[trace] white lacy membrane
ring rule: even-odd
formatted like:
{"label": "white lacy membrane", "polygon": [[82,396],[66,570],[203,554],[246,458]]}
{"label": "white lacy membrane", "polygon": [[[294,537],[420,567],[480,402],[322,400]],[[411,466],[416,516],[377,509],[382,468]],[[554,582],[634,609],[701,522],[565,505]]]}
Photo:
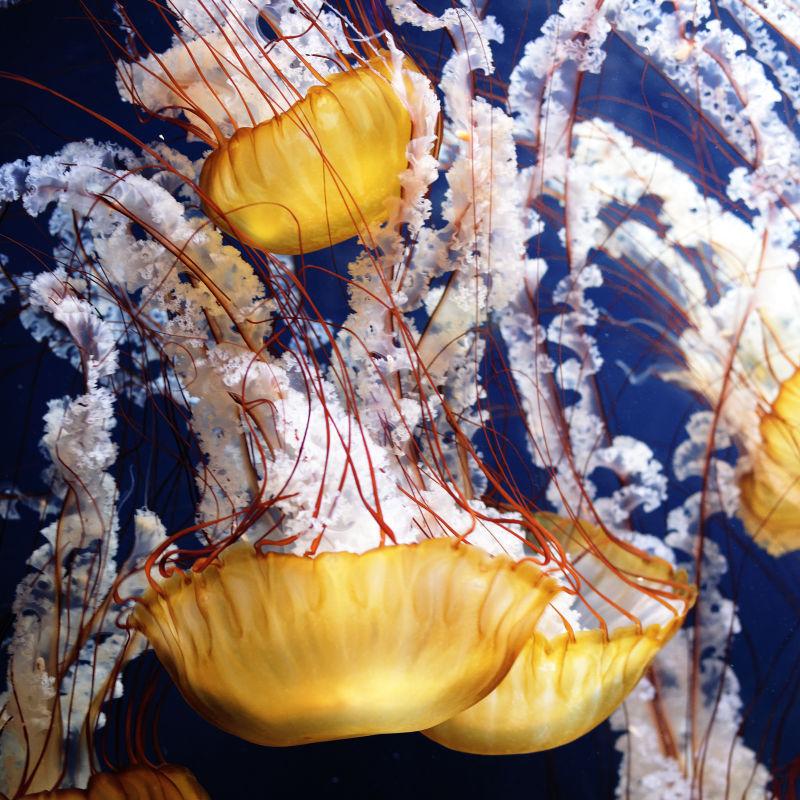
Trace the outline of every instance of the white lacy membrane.
{"label": "white lacy membrane", "polygon": [[[476,21],[462,9],[450,9],[440,17],[430,16],[409,4],[393,3],[391,7],[398,22],[410,21],[426,29],[447,28],[457,45],[444,67],[439,87],[444,99],[444,127],[442,159],[449,163],[445,173],[448,186],[442,211],[445,224],[440,230],[427,223],[431,203],[421,196],[436,177],[435,162],[429,155],[420,163],[411,158],[411,181],[404,181],[404,202],[410,185],[420,198],[411,215],[402,208],[399,220],[409,223],[409,232],[418,238],[409,264],[404,239],[393,232],[393,219],[378,240],[382,252],[376,261],[365,256],[349,266],[351,313],[338,340],[351,370],[348,376],[366,410],[364,421],[377,433],[389,427],[395,440],[402,443],[406,422],[412,430],[424,408],[424,424],[435,424],[442,433],[450,427],[440,400],[445,399],[449,410],[460,417],[469,436],[481,425],[477,404],[483,397],[476,370],[483,355],[484,341],[472,332],[486,322],[490,309],[505,307],[518,265],[524,261],[524,244],[532,233],[529,217],[522,208],[510,118],[499,109],[471,96],[471,70],[493,71],[489,42],[502,36],[492,17]],[[415,344],[394,341],[386,325],[375,325],[375,305],[368,292],[405,314],[424,307],[430,320],[423,336],[408,317],[406,321]],[[426,99],[426,138],[420,142],[429,152],[438,103],[434,95]],[[446,291],[428,292],[430,281],[449,272],[452,276]],[[404,402],[398,403],[385,388],[384,381],[399,381]],[[445,454],[454,476],[460,476],[464,468],[453,451]],[[466,467],[469,481],[481,481],[474,463]],[[395,275],[387,289],[379,276]],[[375,365],[373,351],[389,356]],[[410,370],[423,373],[419,382]]]}
{"label": "white lacy membrane", "polygon": [[[341,18],[323,7],[321,0],[302,4],[317,24],[311,24],[291,0],[278,0],[266,3],[244,0],[204,3],[197,0],[172,0],[169,4],[176,14],[179,33],[165,52],[147,56],[133,66],[119,62],[122,75],[117,81],[122,100],[135,100],[151,110],[192,106],[203,110],[225,136],[230,136],[237,128],[254,126],[287,109],[322,79],[341,70],[336,50],[348,55],[352,50],[342,30]],[[269,26],[259,22],[259,13],[265,15],[288,37],[295,36],[290,42],[275,40],[261,32]],[[214,133],[205,121],[189,110],[179,112],[208,134]]]}
{"label": "white lacy membrane", "polygon": [[[602,246],[612,257],[647,266],[647,278],[673,298],[689,323],[679,342],[688,367],[673,377],[705,395],[711,403],[722,407],[723,421],[748,449],[757,446],[759,414],[775,399],[779,387],[800,361],[800,289],[794,273],[798,258],[794,244],[797,235],[798,155],[797,141],[782,120],[782,102],[800,103],[798,73],[778,50],[765,26],[774,25],[790,41],[800,34],[800,16],[782,3],[763,3],[751,9],[736,1],[724,4],[748,31],[759,60],[745,54],[746,42],[710,16],[708,3],[693,4],[669,14],[647,0],[613,0],[598,8],[579,0],[564,3],[542,28],[542,36],[527,45],[510,83],[509,104],[515,114],[517,138],[528,141],[541,135],[540,155],[531,176],[531,192],[543,190],[571,200],[565,207],[569,220],[574,274],[589,248]],[[744,202],[754,213],[750,222],[727,211],[661,153],[645,149],[607,121],[596,119],[572,125],[571,110],[579,71],[599,71],[604,38],[611,30],[655,65],[754,163],[752,169],[736,168],[729,174],[728,197]],[[598,212],[613,203],[631,208],[647,196],[659,200],[658,230],[635,216],[609,227]],[[688,20],[694,28],[691,41],[681,37],[679,27]],[[696,254],[704,265],[702,274],[686,254]],[[726,383],[730,353],[734,356],[731,381]],[[578,302],[584,317],[592,308]],[[589,353],[581,367],[592,369]],[[711,294],[708,277],[713,275],[715,294]],[[539,372],[548,365],[539,358]]]}
{"label": "white lacy membrane", "polygon": [[[704,582],[702,589],[704,622],[700,701],[692,719],[687,716],[692,664],[691,633],[682,630],[657,656],[651,672],[657,682],[657,692],[650,677],[645,677],[624,704],[611,718],[612,727],[623,733],[616,745],[623,755],[616,797],[634,800],[692,800],[702,786],[703,796],[718,797],[727,796],[754,800],[768,796],[769,773],[738,734],[742,707],[736,675],[725,660],[729,632],[740,630],[734,604],[720,594],[717,585],[728,566],[715,543],[707,541],[704,548]],[[691,549],[693,536],[684,527],[688,521],[693,527],[698,521],[699,496],[695,495],[677,512],[683,517],[678,524],[683,529],[671,534],[669,541],[676,549]],[[680,761],[670,755],[655,714],[666,721],[672,745],[680,755]],[[692,751],[692,735],[703,742],[702,753],[687,757]]]}
{"label": "white lacy membrane", "polygon": [[[756,12],[749,14],[743,4],[732,2],[723,3],[743,25],[749,36],[751,24],[759,46],[754,49],[762,58],[755,58],[747,53],[748,42],[734,28],[724,28],[709,0],[678,6],[672,14],[656,12],[649,0],[615,0],[606,7],[616,33],[664,73],[682,94],[753,164],[752,169],[739,167],[732,171],[728,192],[732,199],[742,199],[749,207],[762,213],[778,212],[776,201],[780,196],[783,205],[791,206],[798,201],[800,154],[792,131],[783,120],[783,97],[776,85],[793,93],[796,74],[782,69],[781,59],[767,42],[763,23],[757,23]],[[767,24],[773,24],[787,42],[797,42],[800,31],[800,18],[789,4],[769,1],[752,5]],[[694,29],[690,37],[682,37],[680,27],[690,21]]]}
{"label": "white lacy membrane", "polygon": [[[679,341],[687,369],[670,376],[704,395],[722,411],[721,425],[749,449],[757,444],[759,416],[800,361],[800,293],[794,272],[797,262],[798,151],[796,138],[783,120],[783,103],[800,103],[798,74],[777,47],[771,26],[790,42],[799,39],[800,17],[783,2],[722,3],[747,32],[755,59],[738,33],[723,28],[707,2],[656,5],[648,0],[611,0],[602,4],[568,0],[550,17],[513,72],[508,94],[518,140],[538,147],[529,187],[530,197],[544,193],[560,201],[569,224],[570,274],[560,298],[573,308],[544,330],[531,325],[524,295],[503,319],[513,365],[521,364],[516,380],[531,426],[530,450],[536,462],[556,472],[548,497],[559,510],[578,496],[578,482],[595,498],[590,476],[604,429],[592,403],[591,377],[603,367],[587,329],[597,314],[584,292],[602,281],[586,257],[593,247],[637,267],[686,315],[687,326]],[[687,644],[683,632],[656,662],[669,686],[664,704],[677,732],[679,753],[691,753],[689,766],[670,759],[661,748],[650,706],[628,702],[629,733],[619,744],[626,754],[617,796],[636,798],[691,798],[702,776],[705,796],[765,796],[769,774],[737,736],[739,702],[736,678],[725,665],[721,642],[737,626],[731,602],[721,598],[715,584],[725,567],[725,560],[710,544],[705,554],[707,604],[717,614],[703,630],[703,640],[718,627],[713,653],[703,660],[703,674],[709,680],[697,719],[686,721],[688,664],[678,657]],[[667,76],[673,86],[752,162],[751,168],[738,167],[729,175],[728,196],[751,210],[748,221],[727,211],[662,153],[651,151],[602,118],[575,123],[573,111],[580,72],[600,70],[605,39],[610,31]],[[714,457],[706,465],[711,416],[692,419],[689,439],[675,452],[675,477],[707,476],[710,506],[732,514],[737,508],[736,470],[746,468],[746,454],[737,467]],[[673,512],[671,546],[690,553],[699,522],[699,495]],[[581,398],[566,414],[570,451],[559,444],[557,404],[543,377],[552,372],[563,388],[579,390]],[[633,492],[652,509],[664,500],[665,479],[656,464],[636,470],[649,498],[639,490]],[[564,343],[579,355],[564,379],[543,348],[548,341]],[[603,521],[625,520],[627,497],[594,499]],[[703,776],[696,774],[691,739],[710,728],[709,756]],[[620,214],[643,200],[655,200],[655,222],[640,213]],[[532,293],[547,266],[541,262],[528,271],[527,288]],[[712,700],[722,680],[722,700],[712,725]],[[620,711],[614,725],[623,731],[628,724]],[[602,211],[613,206],[612,223],[606,223]],[[600,459],[624,468],[626,459]],[[725,433],[718,434],[717,447],[726,447]]]}
{"label": "white lacy membrane", "polygon": [[[593,120],[575,125],[575,160],[587,169],[590,190],[607,203],[616,202],[632,208],[647,195],[660,201],[658,221],[666,230],[657,230],[639,219],[627,219],[611,228],[602,224],[596,240],[612,257],[647,266],[647,278],[679,306],[688,324],[678,342],[686,362],[685,370],[670,372],[673,378],[702,393],[713,405],[720,407],[724,424],[748,449],[758,445],[760,415],[776,397],[781,383],[793,374],[800,359],[800,319],[795,311],[800,303],[800,286],[793,272],[799,259],[792,245],[799,226],[784,208],[749,222],[725,210],[715,199],[706,197],[695,183],[662,154],[634,145],[632,138],[604,120]],[[703,259],[705,276],[687,256],[693,252]],[[706,275],[714,275],[716,293],[712,295]]]}
{"label": "white lacy membrane", "polygon": [[[652,670],[658,678],[658,696],[649,676],[644,677],[623,705],[611,718],[612,729],[623,732],[616,745],[623,756],[616,796],[620,800],[694,800],[702,784],[703,795],[712,798],[729,796],[749,800],[762,800],[769,795],[770,773],[736,734],[741,721],[738,680],[732,670],[725,671],[723,688],[718,701],[710,699],[708,690],[703,690],[703,702],[691,724],[687,725],[686,704],[690,691],[688,680],[691,668],[691,650],[688,632],[681,631],[659,652]],[[702,776],[696,773],[697,763],[694,759],[675,759],[666,754],[662,737],[654,721],[654,705],[657,696],[659,712],[666,715],[673,740],[682,756],[691,751],[691,729],[710,732],[704,743]]]}
{"label": "white lacy membrane", "polygon": [[[287,496],[277,507],[284,518],[280,528],[280,538],[298,537],[281,549],[300,554],[307,552],[317,537],[322,534],[316,552],[336,551],[363,552],[377,546],[382,540],[382,525],[391,532],[384,543],[413,543],[429,537],[467,535],[470,542],[492,553],[505,553],[517,559],[524,555],[523,534],[478,500],[455,502],[452,488],[431,479],[421,488],[410,485],[397,470],[397,455],[377,444],[375,438],[347,414],[333,384],[320,380],[324,399],[295,387],[301,383],[300,369],[292,358],[268,365],[219,346],[213,352],[213,367],[226,386],[251,401],[256,398],[268,404],[270,412],[256,413],[262,423],[273,431],[272,442],[275,452],[261,475],[264,496]],[[249,530],[248,537],[254,540],[262,530],[258,527]]]}
{"label": "white lacy membrane", "polygon": [[[558,231],[564,244],[569,236],[569,274],[559,282],[553,299],[566,307],[545,327],[533,324],[531,301],[548,266],[541,260],[529,262],[515,273],[525,275],[524,281],[515,280],[515,289],[498,319],[507,348],[519,396],[527,417],[529,450],[535,463],[548,469],[553,477],[546,497],[560,514],[592,517],[586,501],[592,501],[600,518],[608,525],[623,524],[633,509],[641,505],[650,512],[664,501],[666,482],[648,447],[628,436],[610,437],[598,408],[595,381],[604,361],[591,330],[600,313],[588,293],[604,283],[600,269],[591,260],[591,251],[603,230],[598,216],[605,199],[587,189],[592,178],[577,159],[569,159],[571,115],[582,72],[599,72],[605,59],[603,45],[611,29],[602,11],[583,0],[568,0],[543,24],[541,36],[526,45],[522,58],[513,71],[509,91],[509,104],[514,120],[514,136],[525,144],[537,144],[537,160],[533,167],[520,172],[523,205],[543,193],[570,198],[563,206],[567,227]],[[612,469],[625,485],[607,497],[600,497],[590,475],[598,467]],[[564,351],[558,369],[546,350],[549,342]],[[577,393],[577,400],[565,410],[559,389]]]}
{"label": "white lacy membrane", "polygon": [[[65,499],[60,516],[41,531],[45,542],[29,557],[30,574],[19,584],[14,603],[16,620],[9,649],[10,663],[8,676],[15,690],[0,697],[4,725],[0,748],[0,791],[13,796],[26,772],[43,751],[53,716],[60,714],[61,737],[51,735],[39,773],[30,790],[50,788],[62,770],[58,755],[62,747],[72,750],[65,776],[70,785],[85,787],[90,775],[90,757],[85,729],[105,723],[96,701],[109,688],[119,697],[122,685],[108,686],[115,666],[122,663],[128,635],[117,627],[117,617],[129,608],[112,600],[111,592],[118,575],[136,570],[165,533],[152,511],[137,511],[133,551],[123,560],[118,557],[117,487],[109,472],[118,452],[110,434],[115,424],[113,393],[102,384],[117,370],[117,353],[113,331],[88,302],[79,298],[63,269],[42,273],[30,282],[27,300],[67,329],[85,364],[87,391],[79,397],[55,399],[49,402],[42,445],[52,464],[48,472],[53,492]],[[142,574],[124,581],[124,590],[132,597],[144,589]],[[141,644],[127,649],[125,659],[141,651]],[[57,686],[52,676],[57,670],[65,673]],[[61,571],[57,576],[54,558],[58,557]]]}

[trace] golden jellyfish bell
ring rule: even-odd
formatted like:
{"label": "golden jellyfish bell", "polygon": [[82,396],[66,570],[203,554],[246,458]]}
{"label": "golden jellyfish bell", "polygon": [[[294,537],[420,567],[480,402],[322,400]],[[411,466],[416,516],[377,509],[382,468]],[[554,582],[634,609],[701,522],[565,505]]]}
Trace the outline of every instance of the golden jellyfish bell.
{"label": "golden jellyfish bell", "polygon": [[313,558],[274,553],[262,554],[245,542],[234,544],[201,571],[174,574],[156,591],[150,589],[134,612],[133,624],[144,633],[189,703],[203,716],[226,731],[259,744],[281,746],[383,733],[413,731],[434,725],[474,704],[499,683],[530,636],[535,623],[559,587],[532,564],[489,555],[477,548],[441,538],[412,545],[390,545],[362,553],[326,553]]}
{"label": "golden jellyfish bell", "polygon": [[[580,572],[591,592],[593,608],[607,621],[608,632],[596,628],[569,632],[559,623],[560,630],[535,630],[504,680],[486,697],[466,711],[423,733],[428,737],[452,749],[476,754],[495,755],[529,753],[553,748],[575,740],[605,720],[636,685],[655,656],[678,629],[695,600],[695,588],[688,585],[685,573],[677,572],[664,560],[631,551],[608,538],[600,529],[583,522],[577,524],[554,515],[540,514],[537,519],[554,535],[579,566]],[[622,580],[621,575],[637,576],[642,585],[657,590],[669,586],[669,595],[663,603]],[[613,606],[609,599],[641,621],[638,626]]]}
{"label": "golden jellyfish bell", "polygon": [[98,773],[91,777],[87,789],[64,789],[41,792],[24,796],[23,800],[210,800],[209,796],[187,769],[174,765],[165,765],[158,768],[135,766],[118,773]]}
{"label": "golden jellyfish bell", "polygon": [[[373,57],[366,65],[329,76],[325,85],[312,87],[304,97],[284,112],[253,127],[242,127],[206,158],[199,181],[206,211],[215,224],[244,242],[275,253],[296,254],[317,250],[343,241],[358,234],[367,238],[372,227],[388,218],[392,198],[400,198],[400,175],[407,167],[406,149],[412,134],[412,121],[408,110],[392,84],[392,69],[389,53]],[[403,59],[403,70],[419,71],[408,59]],[[402,83],[408,93],[414,90],[405,76]]]}
{"label": "golden jellyfish bell", "polygon": [[770,411],[760,421],[761,446],[752,456],[752,470],[740,480],[741,502],[741,515],[748,532],[773,555],[779,555],[800,548],[800,369],[782,385]]}

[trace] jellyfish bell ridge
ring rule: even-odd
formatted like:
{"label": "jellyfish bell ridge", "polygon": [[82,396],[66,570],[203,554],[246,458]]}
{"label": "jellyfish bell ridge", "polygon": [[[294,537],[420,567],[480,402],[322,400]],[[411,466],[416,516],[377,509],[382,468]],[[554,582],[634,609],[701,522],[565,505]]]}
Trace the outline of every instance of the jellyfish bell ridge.
{"label": "jellyfish bell ridge", "polygon": [[408,545],[390,545],[361,553],[331,552],[312,558],[279,553],[259,554],[250,543],[236,542],[202,570],[176,574],[145,596],[133,614],[133,625],[144,633],[189,703],[202,715],[221,728],[256,743],[280,746],[390,732],[416,731],[439,723],[474,704],[500,681],[531,634],[539,617],[560,586],[531,563],[491,556],[474,546],[439,538]]}
{"label": "jellyfish bell ridge", "polygon": [[[328,78],[326,85],[311,87],[305,96],[282,113],[255,126],[241,127],[206,158],[200,178],[205,210],[216,224],[247,244],[281,254],[297,254],[321,249],[360,234],[369,242],[374,226],[388,219],[392,198],[399,198],[401,190],[400,175],[407,167],[406,149],[412,135],[412,117],[393,85],[391,55],[382,51],[363,66],[349,68]],[[409,58],[402,58],[402,71],[420,72]],[[402,76],[406,92],[414,92],[407,75]]]}

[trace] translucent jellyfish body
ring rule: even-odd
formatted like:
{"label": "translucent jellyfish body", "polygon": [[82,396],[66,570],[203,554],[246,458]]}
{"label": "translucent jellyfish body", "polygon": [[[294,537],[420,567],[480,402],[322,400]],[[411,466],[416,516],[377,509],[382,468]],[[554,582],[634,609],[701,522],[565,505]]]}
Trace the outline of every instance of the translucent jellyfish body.
{"label": "translucent jellyfish body", "polygon": [[[200,180],[206,211],[215,222],[238,239],[267,250],[286,255],[323,249],[359,234],[368,241],[371,227],[388,219],[391,201],[400,196],[400,175],[407,167],[406,149],[412,133],[411,117],[392,83],[393,71],[388,56],[376,56],[365,65],[330,76],[325,85],[311,87],[305,97],[282,113],[254,127],[241,127],[205,160]],[[413,68],[407,59],[402,66]]]}
{"label": "translucent jellyfish body", "polygon": [[498,684],[522,649],[551,598],[559,591],[558,584],[528,562],[516,563],[505,557],[492,557],[478,548],[440,538],[415,545],[394,545],[360,553],[326,553],[312,559],[285,554],[260,554],[248,543],[235,544],[201,571],[174,574],[156,591],[151,589],[135,612],[133,624],[143,631],[189,703],[201,714],[228,732],[261,744],[280,746],[382,733],[413,731],[433,726],[476,703]]}
{"label": "translucent jellyfish body", "polygon": [[760,446],[752,455],[752,469],[740,480],[741,502],[741,515],[749,532],[775,556],[800,547],[800,370],[781,386],[779,393],[770,410],[761,420],[759,428],[761,436]]}
{"label": "translucent jellyfish body", "polygon": [[449,748],[473,753],[498,755],[533,752],[553,748],[574,740],[605,720],[634,688],[653,659],[681,625],[694,600],[695,593],[684,573],[676,573],[667,562],[616,543],[600,530],[585,523],[575,524],[551,515],[540,515],[540,520],[558,539],[566,551],[580,564],[585,609],[598,616],[593,621],[590,615],[579,630],[554,616],[549,620],[542,619],[508,674],[493,692],[463,713],[424,733]]}

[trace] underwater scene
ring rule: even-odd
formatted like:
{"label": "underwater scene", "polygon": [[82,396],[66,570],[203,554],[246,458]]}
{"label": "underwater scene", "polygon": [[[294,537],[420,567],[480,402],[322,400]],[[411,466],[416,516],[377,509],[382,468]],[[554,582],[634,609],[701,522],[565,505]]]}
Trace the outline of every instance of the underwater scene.
{"label": "underwater scene", "polygon": [[229,800],[272,798],[524,798],[563,800],[795,800],[800,779],[800,4],[779,0],[0,0],[0,346],[3,388],[0,481],[0,799]]}

